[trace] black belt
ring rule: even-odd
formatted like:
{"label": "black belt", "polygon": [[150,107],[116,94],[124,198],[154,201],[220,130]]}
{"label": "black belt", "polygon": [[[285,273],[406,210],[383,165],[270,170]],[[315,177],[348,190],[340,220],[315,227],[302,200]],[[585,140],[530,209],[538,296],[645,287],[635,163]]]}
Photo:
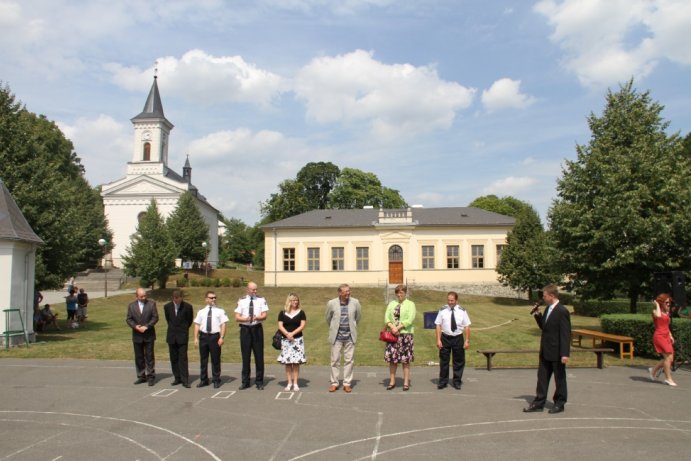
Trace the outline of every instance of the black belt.
{"label": "black belt", "polygon": [[260,323],[253,325],[247,325],[241,324],[239,325],[240,327],[249,328],[261,327],[263,325]]}
{"label": "black belt", "polygon": [[200,335],[205,336],[211,336],[218,335],[221,333],[210,333],[200,332]]}
{"label": "black belt", "polygon": [[448,338],[452,338],[461,337],[464,335],[462,333],[457,335],[451,335],[444,333],[442,333],[443,336]]}

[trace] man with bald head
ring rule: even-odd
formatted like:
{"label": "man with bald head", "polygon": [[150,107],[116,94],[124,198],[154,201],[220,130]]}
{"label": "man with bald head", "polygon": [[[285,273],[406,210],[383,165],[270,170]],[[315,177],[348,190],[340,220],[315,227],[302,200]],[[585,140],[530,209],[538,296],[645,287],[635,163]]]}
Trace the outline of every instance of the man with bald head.
{"label": "man with bald head", "polygon": [[136,289],[136,297],[135,301],[129,304],[127,314],[126,322],[132,330],[132,338],[134,350],[137,379],[133,384],[140,384],[148,381],[148,386],[153,386],[155,382],[155,367],[154,346],[156,335],[154,326],[158,321],[158,316],[156,304],[153,300],[147,299],[146,291],[142,288]]}
{"label": "man with bald head", "polygon": [[257,295],[257,284],[250,281],[247,286],[247,295],[239,299],[235,312],[235,318],[240,327],[240,341],[242,360],[242,382],[239,390],[250,388],[250,366],[251,354],[254,354],[256,375],[255,382],[256,388],[261,391],[264,387],[264,355],[263,348],[264,342],[262,322],[267,318],[269,308],[265,299]]}

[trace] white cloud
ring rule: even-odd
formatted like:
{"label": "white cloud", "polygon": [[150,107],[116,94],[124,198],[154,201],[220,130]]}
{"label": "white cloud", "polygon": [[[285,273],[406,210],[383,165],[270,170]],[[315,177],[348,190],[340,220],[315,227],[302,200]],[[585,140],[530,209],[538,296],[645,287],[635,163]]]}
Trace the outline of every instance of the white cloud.
{"label": "white cloud", "polygon": [[484,106],[488,112],[492,112],[504,109],[519,109],[527,107],[534,103],[535,99],[531,96],[521,93],[520,90],[521,81],[507,78],[503,78],[495,81],[489,89],[483,91],[481,99]]}
{"label": "white cloud", "polygon": [[295,11],[303,13],[308,13],[320,10],[325,10],[330,11],[337,15],[351,15],[363,10],[373,7],[384,7],[395,3],[395,0],[341,0],[337,1],[329,0],[263,0],[260,2],[272,8],[277,8],[290,11]]}
{"label": "white cloud", "polygon": [[93,186],[109,182],[119,178],[114,177],[115,172],[122,172],[124,177],[126,161],[129,161],[132,151],[132,137],[131,126],[120,123],[109,116],[101,114],[96,119],[79,118],[71,125],[57,121],[58,127],[62,130],[66,137],[72,141],[76,152],[89,175],[89,179]]}
{"label": "white cloud", "polygon": [[[265,107],[269,106],[273,98],[277,97],[283,90],[283,81],[278,75],[259,68],[238,56],[228,56],[216,57],[197,49],[186,52],[180,59],[169,56],[159,58],[157,62],[158,74],[165,81],[166,95],[175,96],[192,101],[207,104],[218,102],[243,102]],[[126,89],[139,91],[150,83],[154,71],[153,66],[147,69],[141,70],[137,67],[125,67],[115,62],[105,66],[112,74],[114,83]]]}
{"label": "white cloud", "polygon": [[451,127],[457,110],[466,108],[471,104],[475,90],[456,83],[441,80],[433,67],[425,66],[418,67],[408,64],[388,65],[375,60],[371,52],[357,50],[344,55],[317,58],[301,69],[295,79],[293,88],[299,99],[306,103],[308,119],[321,123],[340,123],[346,126],[361,123],[367,124],[374,137],[385,140]]}
{"label": "white cloud", "polygon": [[691,27],[691,3],[686,0],[567,0],[560,2],[553,0],[542,0],[535,5],[535,11],[545,16],[554,29],[551,39],[566,52],[563,62],[564,67],[577,75],[581,84],[589,86],[605,86],[624,81],[632,77],[641,78],[650,74],[661,59],[666,59],[681,65],[691,65],[691,49],[688,45],[688,31]]}
{"label": "white cloud", "polygon": [[[270,194],[276,192],[278,184],[286,179],[294,178],[298,170],[311,161],[331,161],[337,156],[328,148],[316,148],[297,138],[290,138],[281,133],[268,130],[254,131],[244,128],[211,133],[190,143],[187,150],[193,170],[192,175],[193,183],[199,187],[201,192],[227,216],[256,216],[258,212],[258,204],[269,198]],[[200,178],[195,171],[204,171],[204,177]]]}
{"label": "white cloud", "polygon": [[503,178],[494,181],[484,188],[482,192],[483,195],[490,194],[495,194],[499,196],[514,195],[520,192],[525,191],[532,187],[538,181],[534,178],[525,176],[521,177],[510,176]]}

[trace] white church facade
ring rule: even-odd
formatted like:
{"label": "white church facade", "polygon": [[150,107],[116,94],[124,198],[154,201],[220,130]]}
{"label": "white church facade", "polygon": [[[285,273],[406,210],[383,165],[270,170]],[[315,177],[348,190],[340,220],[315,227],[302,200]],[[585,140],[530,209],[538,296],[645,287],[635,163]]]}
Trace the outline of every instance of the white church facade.
{"label": "white church facade", "polygon": [[122,268],[122,259],[130,245],[131,237],[136,231],[139,218],[146,210],[153,198],[156,202],[159,211],[164,218],[168,217],[176,208],[180,195],[189,190],[196,199],[196,205],[209,228],[208,261],[215,268],[219,254],[218,229],[219,212],[206,199],[192,183],[192,169],[187,158],[182,176],[168,167],[168,150],[170,135],[173,125],[166,118],[164,114],[156,77],[153,83],[142,112],[131,119],[134,131],[132,159],[127,163],[127,177],[102,185],[102,194],[104,209],[113,238],[109,245],[111,252],[107,257],[107,264]]}

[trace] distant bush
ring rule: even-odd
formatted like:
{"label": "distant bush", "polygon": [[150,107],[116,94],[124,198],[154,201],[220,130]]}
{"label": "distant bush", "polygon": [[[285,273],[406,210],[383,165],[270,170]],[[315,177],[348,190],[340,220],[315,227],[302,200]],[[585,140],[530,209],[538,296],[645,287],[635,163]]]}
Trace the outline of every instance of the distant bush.
{"label": "distant bush", "polygon": [[[651,314],[605,314],[600,319],[603,332],[619,335],[629,336],[634,338],[634,352],[636,356],[656,358],[660,355],[656,353],[652,342],[652,338],[654,331],[654,326]],[[672,323],[672,333],[675,339],[675,350],[685,349],[686,352],[691,345],[691,320],[675,318]]]}
{"label": "distant bush", "polygon": [[231,285],[231,281],[228,277],[221,279],[221,286],[224,287],[230,287]]}
{"label": "distant bush", "polygon": [[[572,303],[574,307],[574,314],[589,317],[600,317],[606,314],[624,314],[629,313],[630,309],[628,300],[583,300],[575,299]],[[562,300],[560,294],[560,300]]]}
{"label": "distant bush", "polygon": [[191,278],[190,281],[190,286],[195,287],[199,287],[200,285],[200,279],[196,278]]}
{"label": "distant bush", "polygon": [[218,278],[214,278],[213,281],[213,286],[216,287],[220,287],[221,285],[221,280]]}
{"label": "distant bush", "polygon": [[234,278],[232,281],[232,286],[237,288],[241,286],[241,280],[238,278]]}

